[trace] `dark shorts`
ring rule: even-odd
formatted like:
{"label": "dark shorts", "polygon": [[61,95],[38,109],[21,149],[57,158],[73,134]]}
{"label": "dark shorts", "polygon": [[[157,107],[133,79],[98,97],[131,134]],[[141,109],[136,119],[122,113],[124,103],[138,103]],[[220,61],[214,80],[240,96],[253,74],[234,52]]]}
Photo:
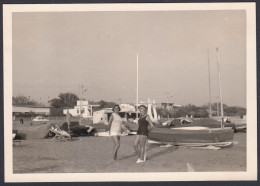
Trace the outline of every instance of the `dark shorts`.
{"label": "dark shorts", "polygon": [[144,135],[148,137],[149,133],[148,129],[147,131],[142,130],[144,131],[138,130],[137,133],[137,135]]}

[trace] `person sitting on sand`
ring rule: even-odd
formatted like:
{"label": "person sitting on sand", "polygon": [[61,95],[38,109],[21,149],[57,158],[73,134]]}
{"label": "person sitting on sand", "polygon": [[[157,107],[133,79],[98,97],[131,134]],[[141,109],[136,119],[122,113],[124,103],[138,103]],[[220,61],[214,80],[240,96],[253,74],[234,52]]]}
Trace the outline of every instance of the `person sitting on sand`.
{"label": "person sitting on sand", "polygon": [[117,158],[117,153],[120,146],[120,137],[122,129],[125,129],[125,125],[124,127],[123,122],[121,116],[120,118],[119,111],[122,109],[118,106],[120,105],[115,105],[112,110],[113,110],[113,112],[109,119],[109,126],[110,136],[111,136],[114,143],[113,159],[116,160]]}
{"label": "person sitting on sand", "polygon": [[137,134],[134,141],[134,148],[138,156],[138,159],[136,163],[141,163],[145,161],[146,159],[146,147],[147,139],[149,132],[154,126],[150,118],[147,114],[147,107],[144,105],[139,106],[140,112],[141,115],[139,120],[138,121],[138,127]]}

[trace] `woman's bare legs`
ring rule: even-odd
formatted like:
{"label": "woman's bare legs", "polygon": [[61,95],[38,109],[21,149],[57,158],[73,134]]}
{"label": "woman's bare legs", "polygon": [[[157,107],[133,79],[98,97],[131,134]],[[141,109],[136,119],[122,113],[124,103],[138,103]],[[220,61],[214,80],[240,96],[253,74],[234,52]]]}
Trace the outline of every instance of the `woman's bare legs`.
{"label": "woman's bare legs", "polygon": [[112,136],[112,137],[114,144],[113,159],[116,160],[117,158],[117,153],[120,146],[120,136]]}
{"label": "woman's bare legs", "polygon": [[135,139],[134,140],[134,148],[138,157],[138,159],[141,158],[140,147],[139,148],[140,144],[140,135],[136,135]]}
{"label": "woman's bare legs", "polygon": [[141,155],[140,159],[144,161],[145,160],[146,146],[147,136],[143,135],[140,135],[140,151],[141,149],[140,153]]}

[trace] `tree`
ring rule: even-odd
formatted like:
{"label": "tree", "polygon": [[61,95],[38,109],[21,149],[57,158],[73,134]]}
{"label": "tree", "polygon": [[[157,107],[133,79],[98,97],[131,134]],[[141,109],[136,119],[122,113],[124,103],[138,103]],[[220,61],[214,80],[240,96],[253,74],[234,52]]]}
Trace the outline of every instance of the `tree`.
{"label": "tree", "polygon": [[106,108],[113,108],[114,104],[115,105],[117,104],[114,102],[109,102],[102,100],[98,101],[89,101],[89,104],[98,105],[99,105],[99,107],[95,107],[92,109],[96,110]]}
{"label": "tree", "polygon": [[197,118],[205,118],[209,116],[209,113],[204,109],[201,108],[199,109],[194,113],[194,117]]}
{"label": "tree", "polygon": [[99,102],[99,105],[101,109],[104,108],[105,108],[106,104],[106,102],[102,100]]}
{"label": "tree", "polygon": [[37,101],[29,99],[31,98],[29,97],[28,97],[21,95],[22,96],[18,96],[12,97],[12,103],[13,105],[26,106],[43,106],[45,105]]}
{"label": "tree", "polygon": [[156,110],[159,116],[160,115],[161,117],[165,117],[164,118],[168,116],[168,112],[167,109],[163,108],[156,108]]}
{"label": "tree", "polygon": [[238,116],[245,115],[246,113],[246,109],[241,107],[233,106],[235,107],[230,107],[224,108],[224,110],[225,114],[229,116],[233,116],[237,115]]}
{"label": "tree", "polygon": [[50,102],[52,107],[57,108],[61,108],[65,106],[64,102],[60,99],[59,98],[55,98],[49,101]]}
{"label": "tree", "polygon": [[79,100],[78,96],[72,93],[60,93],[58,97],[60,98],[55,98],[49,101],[50,105],[56,108],[67,107],[72,107],[76,105],[77,101],[78,100]]}

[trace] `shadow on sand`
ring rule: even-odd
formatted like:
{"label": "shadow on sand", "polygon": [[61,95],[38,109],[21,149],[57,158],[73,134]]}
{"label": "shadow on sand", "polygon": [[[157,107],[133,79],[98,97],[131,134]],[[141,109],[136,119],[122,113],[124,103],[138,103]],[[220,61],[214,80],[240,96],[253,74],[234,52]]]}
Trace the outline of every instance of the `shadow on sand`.
{"label": "shadow on sand", "polygon": [[149,160],[161,155],[168,153],[170,153],[178,149],[180,147],[174,146],[170,146],[172,147],[164,147],[166,148],[156,153],[152,154],[148,156],[147,156],[146,160]]}
{"label": "shadow on sand", "polygon": [[[156,153],[152,154],[148,156],[147,156],[146,160],[149,160],[153,158],[164,154],[173,152],[173,151],[178,149],[180,147],[174,146],[165,148],[162,150]],[[119,158],[118,160],[122,160],[134,157],[137,157],[136,153],[133,153],[133,154]],[[149,152],[151,150],[160,147],[158,148],[162,148],[157,145],[152,145],[148,147],[147,148],[146,152]]]}

